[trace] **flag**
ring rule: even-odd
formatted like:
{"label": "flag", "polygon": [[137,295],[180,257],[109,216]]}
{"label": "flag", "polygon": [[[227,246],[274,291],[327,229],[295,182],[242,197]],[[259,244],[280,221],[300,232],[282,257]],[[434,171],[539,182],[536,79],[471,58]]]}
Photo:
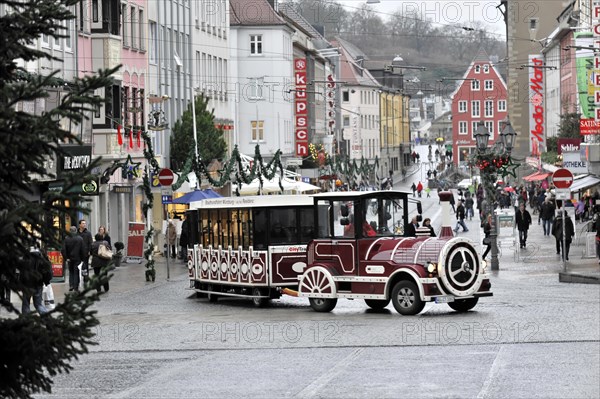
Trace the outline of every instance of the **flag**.
{"label": "flag", "polygon": [[123,137],[121,131],[121,125],[117,125],[117,133],[118,145],[123,145]]}
{"label": "flag", "polygon": [[133,149],[133,131],[134,130],[130,129],[129,140],[129,149]]}

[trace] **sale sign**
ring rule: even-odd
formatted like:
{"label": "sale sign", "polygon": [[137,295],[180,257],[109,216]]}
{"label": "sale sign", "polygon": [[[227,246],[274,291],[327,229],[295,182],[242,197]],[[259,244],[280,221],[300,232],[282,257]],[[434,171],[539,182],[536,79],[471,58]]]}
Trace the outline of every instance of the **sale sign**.
{"label": "sale sign", "polygon": [[145,230],[145,224],[137,222],[129,222],[129,226],[127,246],[127,257],[143,257],[144,242]]}
{"label": "sale sign", "polygon": [[308,105],[306,92],[307,88],[307,82],[306,59],[302,58],[297,58],[294,60],[295,92],[295,145],[296,149],[295,152],[297,157],[305,157],[309,155],[308,144]]}
{"label": "sale sign", "polygon": [[47,254],[52,266],[52,271],[53,281],[58,282],[64,282],[65,280],[63,264],[63,258],[61,252],[56,250],[48,250]]}

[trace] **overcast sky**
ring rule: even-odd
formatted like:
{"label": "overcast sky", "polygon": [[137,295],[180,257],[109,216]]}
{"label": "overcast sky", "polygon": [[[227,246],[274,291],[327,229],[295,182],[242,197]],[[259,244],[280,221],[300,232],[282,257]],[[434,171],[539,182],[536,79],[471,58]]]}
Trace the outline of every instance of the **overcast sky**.
{"label": "overcast sky", "polygon": [[[480,21],[484,23],[489,31],[504,35],[505,30],[503,17],[500,11],[497,7],[500,3],[500,0],[457,1],[449,0],[410,0],[406,1],[396,0],[380,0],[380,4],[371,4],[370,7],[384,19],[396,11],[401,10],[404,16],[419,16],[424,17],[438,24],[443,25],[463,24],[468,28],[473,21]],[[337,0],[346,10],[351,12],[357,9],[367,2],[364,0]]]}

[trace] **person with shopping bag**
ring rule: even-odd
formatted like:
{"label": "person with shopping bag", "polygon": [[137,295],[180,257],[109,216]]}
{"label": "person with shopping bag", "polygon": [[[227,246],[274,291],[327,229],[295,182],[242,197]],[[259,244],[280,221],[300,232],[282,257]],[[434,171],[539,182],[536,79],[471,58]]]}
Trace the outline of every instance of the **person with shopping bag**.
{"label": "person with shopping bag", "polygon": [[[112,258],[112,250],[108,241],[104,240],[104,236],[99,233],[95,235],[95,240],[92,244],[91,248],[91,252],[92,258],[91,265],[94,271],[94,275],[96,276],[100,275],[102,269],[108,267],[109,264]],[[109,291],[109,282],[107,278],[101,287],[99,284],[96,288],[98,293],[100,293],[103,286],[106,293]]]}
{"label": "person with shopping bag", "polygon": [[21,274],[21,280],[24,286],[22,294],[22,306],[21,310],[24,315],[31,312],[30,306],[31,298],[33,297],[34,306],[40,315],[47,313],[48,309],[44,305],[42,295],[44,285],[48,286],[52,278],[52,267],[50,262],[46,256],[37,248],[32,248],[30,253],[29,266],[27,270],[23,270]]}
{"label": "person with shopping bag", "polygon": [[77,234],[77,227],[73,226],[70,229],[70,235],[67,236],[63,244],[61,252],[69,272],[69,291],[79,291],[80,279],[80,271],[78,266],[82,263],[85,254],[83,238]]}

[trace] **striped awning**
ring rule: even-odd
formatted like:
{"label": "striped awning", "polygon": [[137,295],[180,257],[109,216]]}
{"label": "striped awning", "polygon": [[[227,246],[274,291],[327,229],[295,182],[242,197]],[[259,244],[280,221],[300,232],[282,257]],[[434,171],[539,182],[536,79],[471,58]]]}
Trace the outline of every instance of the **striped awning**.
{"label": "striped awning", "polygon": [[523,180],[526,181],[532,182],[533,181],[540,181],[545,179],[552,174],[544,172],[536,172],[532,174],[524,177]]}

